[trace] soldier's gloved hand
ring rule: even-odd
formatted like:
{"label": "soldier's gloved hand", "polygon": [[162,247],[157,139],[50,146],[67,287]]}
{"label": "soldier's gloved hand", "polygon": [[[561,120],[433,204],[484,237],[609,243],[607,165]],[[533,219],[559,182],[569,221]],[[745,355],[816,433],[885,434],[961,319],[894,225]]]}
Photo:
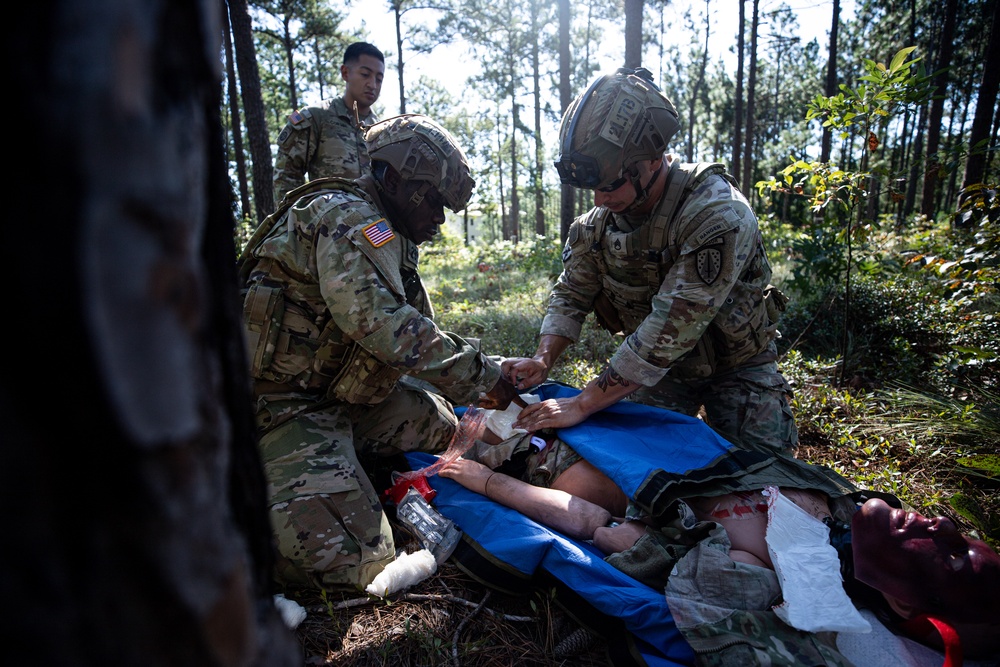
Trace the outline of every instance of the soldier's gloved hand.
{"label": "soldier's gloved hand", "polygon": [[479,407],[486,409],[506,410],[512,401],[517,403],[523,405],[523,401],[520,397],[514,385],[501,376],[491,390],[487,394],[482,394],[479,400]]}

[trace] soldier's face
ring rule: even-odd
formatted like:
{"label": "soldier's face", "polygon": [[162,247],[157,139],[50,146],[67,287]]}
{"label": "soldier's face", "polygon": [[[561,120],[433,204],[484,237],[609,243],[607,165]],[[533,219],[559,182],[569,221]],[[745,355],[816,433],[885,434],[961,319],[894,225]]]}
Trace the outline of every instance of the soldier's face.
{"label": "soldier's face", "polygon": [[384,63],[371,55],[361,55],[357,60],[349,64],[340,66],[342,77],[345,82],[345,98],[349,105],[356,100],[360,109],[368,110],[379,97],[384,75]]}
{"label": "soldier's face", "polygon": [[891,508],[881,500],[873,499],[866,502],[852,519],[852,544],[856,579],[905,604],[929,613],[936,613],[958,620],[974,620],[1000,616],[1000,556],[981,541],[968,538],[960,533],[953,522],[943,517],[927,518],[917,513]]}
{"label": "soldier's face", "polygon": [[[445,201],[436,188],[431,188],[426,193],[420,205],[415,208],[408,214],[404,214],[402,222],[406,236],[415,243],[419,244],[431,240],[438,232],[440,227],[445,221],[444,205]],[[420,187],[421,182],[410,182],[402,190],[404,197],[408,200],[411,194]]]}

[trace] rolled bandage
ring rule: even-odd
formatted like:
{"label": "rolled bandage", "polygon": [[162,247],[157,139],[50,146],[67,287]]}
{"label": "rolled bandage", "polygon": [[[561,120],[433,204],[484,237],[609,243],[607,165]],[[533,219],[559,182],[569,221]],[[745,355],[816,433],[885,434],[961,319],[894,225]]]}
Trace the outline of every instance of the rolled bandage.
{"label": "rolled bandage", "polygon": [[400,555],[381,572],[375,578],[366,588],[367,593],[381,597],[385,597],[422,581],[435,572],[437,567],[437,563],[432,553],[426,549],[422,549],[413,553]]}

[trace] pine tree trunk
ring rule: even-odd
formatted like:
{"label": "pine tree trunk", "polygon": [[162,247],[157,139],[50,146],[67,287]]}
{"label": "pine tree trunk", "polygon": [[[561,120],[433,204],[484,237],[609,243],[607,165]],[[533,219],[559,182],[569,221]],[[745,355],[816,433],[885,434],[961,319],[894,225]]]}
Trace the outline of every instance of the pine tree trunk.
{"label": "pine tree trunk", "polygon": [[730,169],[731,174],[736,178],[740,177],[741,169],[742,134],[743,130],[743,87],[745,52],[745,0],[738,0],[739,6],[739,32],[737,38],[738,47],[737,70],[734,117],[734,136],[732,150],[732,163]]}
{"label": "pine tree trunk", "polygon": [[270,138],[262,98],[251,23],[247,8],[246,0],[227,0],[232,28],[245,117],[252,164],[254,203],[258,223],[274,210],[273,176],[272,157],[270,150]]}
{"label": "pine tree trunk", "polygon": [[944,106],[944,99],[947,94],[949,77],[948,72],[951,62],[957,10],[957,0],[947,0],[944,25],[940,39],[939,58],[935,69],[938,73],[934,80],[935,90],[928,121],[926,159],[921,202],[921,214],[932,217],[936,209],[938,175],[941,167],[938,154]]}
{"label": "pine tree trunk", "polygon": [[[565,113],[572,102],[571,79],[571,73],[572,65],[570,55],[570,0],[559,0],[558,8],[559,18],[559,87],[561,114]],[[569,185],[561,185],[560,192],[560,239],[563,244],[567,240],[569,228],[574,218],[574,205],[573,188]],[[561,145],[557,150],[557,156],[562,149]]]}
{"label": "pine tree trunk", "polygon": [[[220,119],[221,12],[218,0],[182,0],[154,5],[133,0],[42,2],[12,5],[14,30],[5,42],[9,94],[32,102],[33,117],[46,131],[13,138],[20,168],[14,172],[8,215],[27,224],[10,225],[7,241],[22,251],[10,253],[8,306],[24,326],[18,344],[33,351],[29,373],[4,375],[0,396],[5,444],[0,487],[8,518],[0,561],[0,590],[6,603],[4,655],[6,664],[75,666],[146,665],[290,666],[301,664],[301,647],[283,625],[271,601],[271,537],[266,510],[265,483],[255,443],[235,273],[231,197]],[[44,178],[57,154],[60,168],[57,180]]]}
{"label": "pine tree trunk", "polygon": [[625,51],[624,66],[630,68],[636,68],[642,65],[642,32],[643,0],[624,0],[625,20]]}
{"label": "pine tree trunk", "polygon": [[[825,87],[825,96],[831,97],[837,94],[838,88],[837,65],[840,0],[834,0],[833,5],[831,28],[829,38],[829,45],[827,69]],[[822,135],[820,162],[827,162],[831,159],[832,147],[832,130],[828,127],[824,127]]]}
{"label": "pine tree trunk", "polygon": [[993,10],[988,43],[984,57],[983,75],[978,92],[977,102],[969,138],[970,154],[966,164],[962,187],[966,188],[973,184],[982,182],[985,174],[986,154],[984,150],[976,150],[977,144],[989,138],[990,128],[996,109],[997,98],[1000,87],[1000,68],[995,64],[1000,63],[1000,0],[993,0]]}

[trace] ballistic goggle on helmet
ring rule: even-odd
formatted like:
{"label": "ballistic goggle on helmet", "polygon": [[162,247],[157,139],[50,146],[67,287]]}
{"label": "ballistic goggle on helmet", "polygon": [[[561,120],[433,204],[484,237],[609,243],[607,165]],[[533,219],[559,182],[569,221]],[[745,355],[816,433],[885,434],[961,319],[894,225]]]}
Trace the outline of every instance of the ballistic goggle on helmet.
{"label": "ballistic goggle on helmet", "polygon": [[393,167],[405,181],[420,180],[425,184],[414,195],[414,204],[418,205],[431,186],[437,188],[449,208],[457,213],[466,207],[475,185],[465,155],[451,134],[437,123],[426,116],[418,114],[403,114],[374,124],[365,130],[365,142],[372,161],[384,161]]}
{"label": "ballistic goggle on helmet", "polygon": [[672,103],[653,83],[651,73],[643,68],[622,68],[613,74],[601,76],[571,104],[560,123],[560,154],[555,163],[561,182],[579,188],[594,189],[606,187],[617,180],[636,162],[656,159],[663,154],[669,141],[680,127],[677,113]]}

